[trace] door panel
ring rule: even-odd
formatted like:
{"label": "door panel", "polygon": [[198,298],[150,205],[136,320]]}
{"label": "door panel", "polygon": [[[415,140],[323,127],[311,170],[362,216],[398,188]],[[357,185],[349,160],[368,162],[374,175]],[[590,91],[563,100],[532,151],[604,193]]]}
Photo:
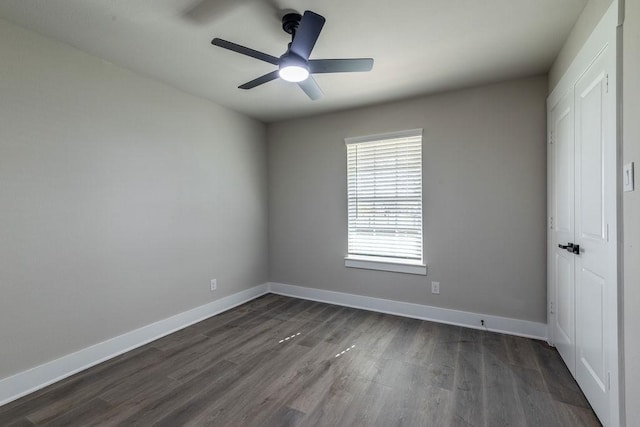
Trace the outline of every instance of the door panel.
{"label": "door panel", "polygon": [[576,188],[575,207],[576,218],[575,223],[576,243],[580,245],[580,254],[575,257],[576,280],[575,284],[576,302],[576,379],[601,421],[606,425],[610,415],[607,347],[607,324],[609,315],[606,300],[609,288],[617,286],[615,275],[609,271],[611,256],[616,250],[615,245],[608,241],[607,231],[609,218],[608,206],[613,202],[609,199],[616,194],[615,171],[615,104],[607,105],[613,101],[608,91],[608,71],[613,55],[610,48],[605,48],[575,85],[575,115],[576,143],[575,184]]}
{"label": "door panel", "polygon": [[604,306],[603,308],[605,279],[591,272],[583,269],[580,273],[579,281],[581,289],[577,303],[579,316],[577,322],[580,326],[578,329],[580,336],[577,340],[581,345],[577,348],[579,365],[586,370],[601,392],[605,392],[606,374],[604,343]]}
{"label": "door panel", "polygon": [[555,166],[556,188],[555,213],[556,223],[555,228],[556,232],[565,233],[567,237],[574,234],[574,129],[573,106],[573,92],[569,92],[552,113],[553,127],[553,142],[555,149]]}
{"label": "door panel", "polygon": [[574,164],[575,160],[574,145],[574,91],[569,91],[552,110],[550,116],[552,133],[553,169],[555,188],[554,195],[552,200],[554,224],[552,231],[553,240],[552,245],[554,265],[555,269],[552,277],[555,303],[552,324],[555,345],[573,375],[575,375],[575,283],[574,275],[575,267],[574,255],[558,247],[558,243],[564,245],[573,241],[575,231],[574,220],[574,196],[575,192],[574,183]]}
{"label": "door panel", "polygon": [[574,264],[569,256],[559,253],[556,256],[555,268],[557,276],[556,281],[558,291],[557,294],[557,306],[563,309],[556,310],[556,347],[572,347],[568,349],[562,348],[562,353],[573,354],[574,338],[574,319],[572,310],[567,308],[571,308],[575,299],[573,283],[574,283]]}
{"label": "door panel", "polygon": [[580,116],[578,129],[580,145],[579,149],[580,155],[579,159],[580,173],[578,179],[581,183],[579,197],[581,208],[578,212],[578,219],[581,237],[603,241],[605,237],[604,208],[604,189],[603,162],[604,147],[603,99],[606,86],[605,73],[599,72],[588,88],[579,94],[577,101]]}

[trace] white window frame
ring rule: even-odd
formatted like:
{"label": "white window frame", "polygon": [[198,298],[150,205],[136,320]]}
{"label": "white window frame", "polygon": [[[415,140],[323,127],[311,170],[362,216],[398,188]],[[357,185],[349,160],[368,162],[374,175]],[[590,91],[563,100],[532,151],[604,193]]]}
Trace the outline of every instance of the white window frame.
{"label": "white window frame", "polygon": [[[421,220],[421,241],[422,245],[421,252],[422,259],[418,260],[405,259],[392,257],[390,258],[379,256],[368,256],[352,254],[347,253],[345,257],[345,266],[355,268],[414,274],[423,275],[427,275],[427,267],[424,261],[424,218]],[[422,142],[423,136],[423,129],[413,129],[409,130],[365,136],[345,138],[345,146],[347,147],[352,144],[356,144],[386,140],[419,136]],[[347,217],[347,239],[349,239],[349,220]],[[424,176],[424,172],[421,165],[421,178],[423,181]],[[424,210],[422,209],[420,214],[424,217]],[[421,187],[422,193],[424,188],[421,180]],[[423,194],[421,194],[421,203],[423,200]],[[347,157],[347,167],[348,169],[348,154]],[[347,195],[348,193],[348,181],[347,183]],[[421,157],[422,155],[422,145],[421,147]]]}

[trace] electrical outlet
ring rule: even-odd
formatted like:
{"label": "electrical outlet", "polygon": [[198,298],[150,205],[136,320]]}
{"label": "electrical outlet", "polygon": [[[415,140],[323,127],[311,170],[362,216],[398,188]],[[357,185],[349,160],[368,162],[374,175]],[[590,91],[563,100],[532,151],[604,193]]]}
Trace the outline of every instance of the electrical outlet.
{"label": "electrical outlet", "polygon": [[440,282],[431,282],[431,290],[432,294],[439,294],[440,292]]}
{"label": "electrical outlet", "polygon": [[211,291],[215,291],[217,288],[217,279],[212,279],[210,285],[210,289]]}

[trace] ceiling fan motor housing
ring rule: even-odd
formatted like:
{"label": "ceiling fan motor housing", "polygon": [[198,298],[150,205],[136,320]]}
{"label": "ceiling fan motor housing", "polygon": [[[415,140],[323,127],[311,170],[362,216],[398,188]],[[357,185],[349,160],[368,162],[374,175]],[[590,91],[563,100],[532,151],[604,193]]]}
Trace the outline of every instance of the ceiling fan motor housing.
{"label": "ceiling fan motor housing", "polygon": [[280,59],[279,67],[282,68],[286,66],[290,66],[292,65],[306,67],[308,68],[308,61],[305,59],[294,53],[289,50],[282,55]]}
{"label": "ceiling fan motor housing", "polygon": [[295,13],[289,13],[285,14],[282,18],[282,27],[285,32],[294,36],[302,18],[301,14],[293,12]]}

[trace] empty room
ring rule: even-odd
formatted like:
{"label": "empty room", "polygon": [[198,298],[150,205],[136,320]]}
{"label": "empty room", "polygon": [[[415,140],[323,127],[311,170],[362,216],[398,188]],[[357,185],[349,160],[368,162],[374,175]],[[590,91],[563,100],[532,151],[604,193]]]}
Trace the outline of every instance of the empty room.
{"label": "empty room", "polygon": [[0,0],[0,426],[634,426],[640,421],[640,195],[635,174],[640,166],[640,2],[633,0],[410,0],[398,2],[271,0]]}

